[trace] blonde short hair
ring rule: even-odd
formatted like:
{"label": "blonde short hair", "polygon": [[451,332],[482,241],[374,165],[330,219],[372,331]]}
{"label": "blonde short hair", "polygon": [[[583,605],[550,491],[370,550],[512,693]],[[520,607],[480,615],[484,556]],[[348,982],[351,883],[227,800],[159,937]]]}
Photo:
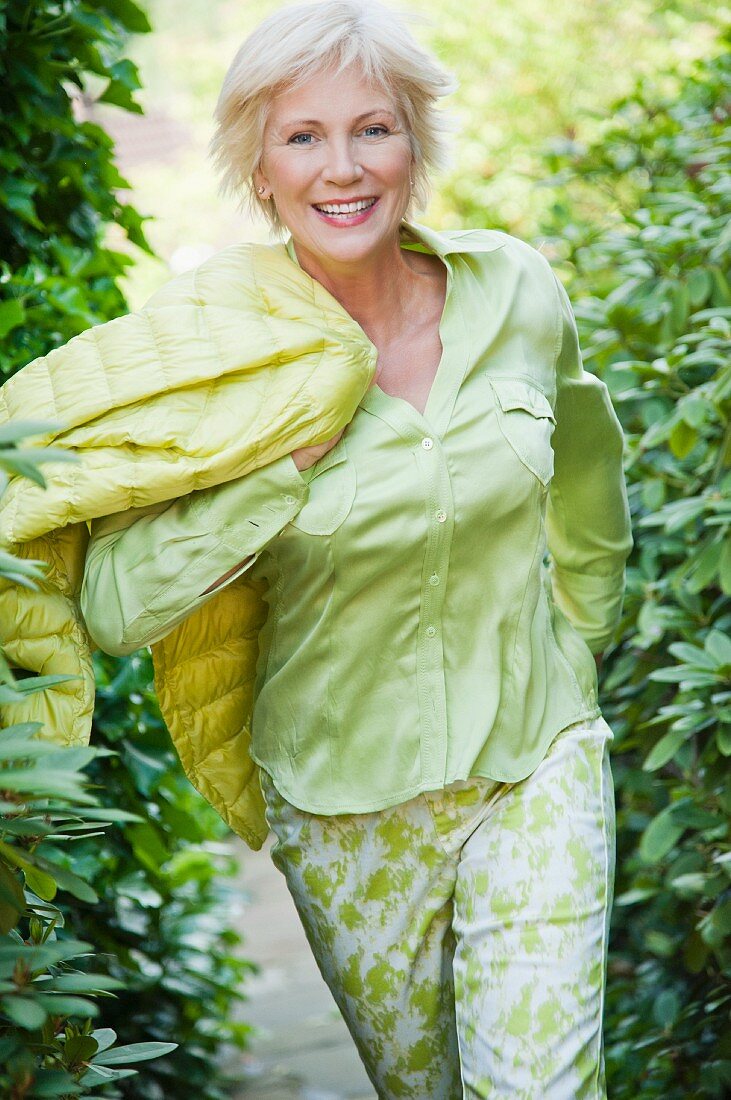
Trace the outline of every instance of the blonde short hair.
{"label": "blonde short hair", "polygon": [[322,0],[286,7],[265,19],[243,42],[227,72],[214,113],[216,128],[208,150],[221,177],[221,193],[239,196],[241,205],[262,213],[276,232],[284,230],[273,200],[261,202],[252,178],[262,156],[263,134],[271,101],[280,89],[296,87],[324,69],[340,71],[355,63],[367,78],[386,87],[402,113],[409,134],[413,158],[412,208],[423,209],[429,199],[429,171],[446,166],[448,150],[447,135],[452,126],[436,108],[437,100],[453,91],[456,83],[413,38],[403,18],[375,0]]}

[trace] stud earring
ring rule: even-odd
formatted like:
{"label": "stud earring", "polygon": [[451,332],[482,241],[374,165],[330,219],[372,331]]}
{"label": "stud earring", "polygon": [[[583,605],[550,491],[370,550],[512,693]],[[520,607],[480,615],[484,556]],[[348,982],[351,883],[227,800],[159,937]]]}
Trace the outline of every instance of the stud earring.
{"label": "stud earring", "polygon": [[264,186],[260,186],[258,189],[258,194],[262,195],[265,191],[265,187]]}

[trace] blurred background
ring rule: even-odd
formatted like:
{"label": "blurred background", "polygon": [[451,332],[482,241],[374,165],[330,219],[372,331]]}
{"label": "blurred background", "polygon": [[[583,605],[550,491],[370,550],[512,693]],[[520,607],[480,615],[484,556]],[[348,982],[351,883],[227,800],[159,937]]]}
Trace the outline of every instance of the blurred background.
{"label": "blurred background", "polygon": [[[600,132],[614,102],[631,91],[639,76],[688,69],[692,61],[712,50],[720,13],[715,4],[658,3],[647,0],[482,0],[467,5],[460,0],[425,0],[399,7],[416,15],[415,33],[459,79],[459,92],[444,106],[458,124],[453,170],[436,183],[432,204],[421,219],[438,228],[490,225],[533,238],[553,197],[542,185],[547,174],[543,154],[547,147],[565,149],[578,139],[584,143]],[[142,87],[134,97],[145,109],[142,117],[108,106],[92,107],[90,113],[115,139],[117,165],[130,183],[135,207],[151,219],[145,230],[162,264],[138,256],[124,287],[133,309],[168,275],[237,240],[268,240],[266,226],[244,221],[230,200],[221,200],[206,149],[212,133],[212,114],[224,75],[241,41],[264,16],[285,5],[269,0],[151,0],[145,5],[154,33],[132,38],[124,54],[138,65]],[[105,85],[102,79],[89,87],[89,99]]]}
{"label": "blurred background", "polygon": [[[618,863],[605,1010],[607,1077],[611,1100],[723,1100],[731,1095],[731,135],[731,9],[715,0],[425,0],[400,6],[418,17],[413,30],[460,82],[448,109],[457,124],[453,165],[435,181],[433,201],[419,219],[437,228],[492,226],[539,246],[565,282],[576,311],[586,368],[606,381],[625,432],[626,473],[635,537],[622,622],[603,664],[601,706],[612,729],[618,832]],[[239,1100],[372,1100],[373,1093],[308,951],[288,897],[267,856],[247,851],[184,778],[157,707],[148,651],[118,659],[96,654],[97,698],[91,747],[59,747],[63,729],[29,745],[32,728],[0,728],[0,1097]],[[267,239],[267,230],[220,198],[207,151],[218,90],[239,43],[264,16],[282,6],[272,0],[0,0],[0,376],[6,378],[83,330],[139,308],[164,281],[233,242]],[[44,456],[25,421],[6,424],[0,403],[0,492],[12,477],[42,477]],[[43,583],[22,547],[0,552],[1,588]],[[0,652],[0,707],[44,688],[44,678],[16,676]]]}

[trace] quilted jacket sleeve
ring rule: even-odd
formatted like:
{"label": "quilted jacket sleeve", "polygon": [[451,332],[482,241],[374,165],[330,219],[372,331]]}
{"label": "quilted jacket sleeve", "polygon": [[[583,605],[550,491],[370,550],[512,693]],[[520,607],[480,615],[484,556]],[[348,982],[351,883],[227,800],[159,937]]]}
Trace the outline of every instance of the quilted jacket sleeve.
{"label": "quilted jacket sleeve", "polygon": [[159,640],[222,587],[206,592],[222,575],[234,570],[224,583],[229,583],[251,566],[263,549],[301,509],[309,491],[290,454],[233,481],[174,500],[121,513],[93,521],[81,592],[81,609],[91,637],[103,651],[122,656]]}
{"label": "quilted jacket sleeve", "polygon": [[625,583],[625,561],[633,545],[622,459],[623,433],[604,382],[583,370],[575,321],[566,291],[556,277],[561,335],[557,363],[556,427],[553,438],[555,473],[551,484],[546,517],[551,579],[554,601],[584,639],[593,653],[599,653],[609,644],[621,614]]}

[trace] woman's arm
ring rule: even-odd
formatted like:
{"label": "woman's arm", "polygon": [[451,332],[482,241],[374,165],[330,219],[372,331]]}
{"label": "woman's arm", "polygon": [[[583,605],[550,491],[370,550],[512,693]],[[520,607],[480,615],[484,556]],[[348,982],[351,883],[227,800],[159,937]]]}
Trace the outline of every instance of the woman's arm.
{"label": "woman's arm", "polygon": [[126,655],[161,638],[224,585],[249,568],[264,548],[303,507],[309,489],[290,454],[229,483],[192,493],[183,498],[102,518],[93,522],[81,593],[81,609],[91,636],[101,649],[116,655]]}
{"label": "woman's arm", "polygon": [[556,278],[562,335],[556,367],[557,373],[556,427],[554,432],[555,472],[550,487],[546,518],[552,588],[556,604],[584,638],[594,654],[600,654],[611,639],[620,618],[625,584],[625,561],[632,547],[631,523],[623,470],[623,434],[606,387],[599,379],[583,370],[575,322],[566,291]]}

